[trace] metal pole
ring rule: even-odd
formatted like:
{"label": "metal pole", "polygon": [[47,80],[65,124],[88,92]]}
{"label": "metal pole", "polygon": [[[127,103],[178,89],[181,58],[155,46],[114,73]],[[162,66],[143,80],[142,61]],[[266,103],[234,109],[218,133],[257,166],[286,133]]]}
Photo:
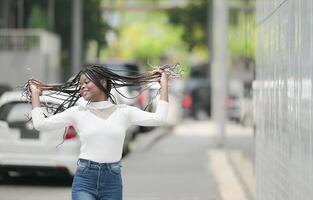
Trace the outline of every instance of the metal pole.
{"label": "metal pole", "polygon": [[72,18],[73,23],[72,28],[72,34],[71,32],[72,38],[72,59],[71,66],[72,72],[73,74],[77,74],[81,69],[82,57],[82,1],[80,0],[72,0],[72,13],[73,11]]}
{"label": "metal pole", "polygon": [[226,77],[227,73],[228,57],[227,48],[227,39],[228,17],[228,9],[226,0],[213,0],[213,20],[212,27],[213,35],[212,39],[213,51],[213,58],[211,70],[212,97],[212,114],[214,120],[216,124],[217,130],[220,135],[219,145],[224,146],[225,136],[226,109],[227,79]]}

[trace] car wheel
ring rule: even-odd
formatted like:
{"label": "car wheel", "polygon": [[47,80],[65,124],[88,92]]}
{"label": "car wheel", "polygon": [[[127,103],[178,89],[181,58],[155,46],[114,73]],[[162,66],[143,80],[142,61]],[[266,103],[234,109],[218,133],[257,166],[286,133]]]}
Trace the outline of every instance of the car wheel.
{"label": "car wheel", "polygon": [[10,177],[8,171],[5,171],[1,170],[0,173],[0,180],[5,180],[9,178]]}

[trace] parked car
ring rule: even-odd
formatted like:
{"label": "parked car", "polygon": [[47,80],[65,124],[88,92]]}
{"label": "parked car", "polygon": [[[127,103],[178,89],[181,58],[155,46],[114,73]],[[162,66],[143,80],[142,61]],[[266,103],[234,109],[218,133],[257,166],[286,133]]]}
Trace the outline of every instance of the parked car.
{"label": "parked car", "polygon": [[202,114],[206,114],[208,116],[212,115],[211,114],[211,91],[210,82],[208,79],[204,78],[190,78],[190,79],[186,81],[185,89],[183,98],[182,103],[184,110],[184,115],[186,116],[190,116],[196,119],[200,119]]}
{"label": "parked car", "polygon": [[[30,115],[32,109],[31,104],[27,102],[20,91],[10,91],[3,94],[0,99],[0,172],[2,176],[7,176],[12,172],[16,172],[20,174],[39,174],[52,175],[67,174],[73,177],[76,167],[77,160],[79,153],[80,143],[75,130],[73,126],[66,127],[49,131],[37,131],[33,126],[32,121],[27,119],[27,115]],[[47,96],[41,96],[41,101],[56,106],[60,104],[60,100],[55,99]],[[43,109],[44,113],[48,116],[51,114],[45,109]],[[64,142],[61,145],[63,138],[65,133]]]}
{"label": "parked car", "polygon": [[9,85],[5,84],[0,84],[0,97],[4,92],[11,91],[12,89]]}
{"label": "parked car", "polygon": [[228,97],[226,102],[227,112],[228,118],[236,122],[240,122],[242,114],[242,110],[243,92],[243,83],[238,80],[230,80],[229,82],[228,93]]}
{"label": "parked car", "polygon": [[254,121],[253,104],[253,99],[248,97],[244,98],[243,97],[242,104],[241,114],[240,123],[245,126],[249,126],[253,127],[254,125]]}
{"label": "parked car", "polygon": [[[62,129],[56,129],[52,131],[38,131],[34,128],[31,120],[26,116],[30,116],[32,108],[30,103],[27,102],[20,91],[10,91],[3,94],[0,99],[0,176],[8,176],[11,172],[16,172],[20,174],[27,174],[62,175],[66,174],[70,176],[74,175],[79,154],[80,142],[76,132],[73,126],[65,127]],[[129,145],[133,136],[138,130],[138,126],[132,126],[127,131],[123,147],[123,157],[129,152]],[[41,96],[41,101],[49,104],[58,105],[62,102],[61,101],[47,96]],[[81,98],[77,101],[77,105],[83,105],[87,102]],[[120,95],[113,90],[112,93],[117,97],[117,101],[119,101]],[[45,110],[47,109],[42,109],[47,116],[52,115]],[[64,136],[64,144],[62,142]]]}

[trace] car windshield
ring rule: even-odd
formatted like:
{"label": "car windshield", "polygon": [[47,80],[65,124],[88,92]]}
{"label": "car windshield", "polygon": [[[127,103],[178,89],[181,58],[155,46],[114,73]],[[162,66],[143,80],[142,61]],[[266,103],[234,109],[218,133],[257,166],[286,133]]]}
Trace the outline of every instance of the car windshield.
{"label": "car windshield", "polygon": [[127,66],[121,65],[107,65],[107,67],[115,73],[122,76],[129,76],[129,72],[126,67]]}
{"label": "car windshield", "polygon": [[[0,120],[10,122],[18,122],[27,121],[29,118],[32,108],[31,104],[24,102],[9,102],[11,103],[4,104],[0,109]],[[52,112],[46,109],[43,109],[43,111],[46,116],[50,116]],[[51,106],[56,105],[54,104],[48,104]]]}
{"label": "car windshield", "polygon": [[0,118],[2,120],[9,122],[25,121],[27,120],[27,116],[30,114],[32,108],[30,104],[24,103],[20,102],[22,103],[9,103],[2,106],[0,112],[1,113]]}
{"label": "car windshield", "polygon": [[112,70],[114,72],[120,75],[127,76],[139,75],[140,74],[140,70],[138,66],[133,64],[106,64],[105,66]]}
{"label": "car windshield", "polygon": [[[128,76],[139,75],[140,73],[139,69],[136,65],[120,64],[107,64],[106,67],[113,71],[115,73],[122,76]],[[128,86],[127,88],[130,93],[137,92],[140,90],[140,86]]]}

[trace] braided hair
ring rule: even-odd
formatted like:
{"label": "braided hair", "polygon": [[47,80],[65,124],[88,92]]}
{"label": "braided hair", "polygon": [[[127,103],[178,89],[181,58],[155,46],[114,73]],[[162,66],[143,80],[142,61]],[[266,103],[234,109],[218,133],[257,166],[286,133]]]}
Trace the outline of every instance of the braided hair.
{"label": "braided hair", "polygon": [[[122,71],[118,70],[111,69],[103,65],[88,65],[81,70],[77,75],[66,82],[61,84],[45,84],[35,79],[31,79],[24,85],[23,92],[24,95],[29,102],[31,101],[31,92],[28,85],[32,84],[36,85],[42,92],[43,90],[42,96],[48,96],[57,99],[61,101],[59,106],[44,105],[53,114],[61,112],[68,108],[73,107],[80,97],[80,82],[79,84],[80,76],[83,74],[89,79],[100,89],[105,93],[108,98],[112,103],[116,104],[116,98],[111,94],[111,90],[114,89],[122,96],[129,99],[131,98],[135,98],[138,96],[132,97],[128,97],[121,93],[118,88],[126,86],[139,86],[143,88],[143,90],[148,89],[154,83],[159,82],[161,75],[158,71],[152,71],[141,73],[137,75],[129,76],[123,75],[119,75],[117,71]],[[157,67],[165,71],[170,79],[173,78],[179,78],[182,74],[182,70],[179,63],[172,65],[167,65],[159,66]],[[105,88],[100,81],[104,79],[107,83]]]}
{"label": "braided hair", "polygon": [[[118,88],[126,86],[139,86],[145,88],[142,90],[148,89],[152,84],[160,81],[161,75],[160,71],[155,71],[147,72],[132,76],[124,76],[114,72],[123,70],[114,70],[102,65],[88,65],[81,70],[76,76],[70,79],[66,82],[62,84],[45,84],[36,79],[32,79],[28,80],[23,89],[23,94],[30,103],[31,101],[31,97],[30,84],[33,84],[42,91],[42,96],[48,96],[55,99],[59,100],[61,103],[58,105],[54,105],[46,103],[44,106],[49,114],[53,114],[53,115],[63,111],[68,108],[74,106],[80,97],[80,79],[81,75],[84,75],[106,94],[109,100],[115,104],[116,104],[115,97],[111,94],[111,90],[115,89],[117,93],[126,98],[136,98],[140,93],[134,97],[127,97],[120,92],[119,92]],[[158,66],[158,68],[163,70],[167,74],[169,79],[177,78],[181,76],[183,72],[179,64],[176,64],[171,66],[169,65]],[[65,128],[62,141],[58,146],[64,143],[67,130],[67,128]],[[106,88],[101,84],[101,80],[106,80]],[[144,108],[146,109],[151,103],[152,99],[149,104]]]}

